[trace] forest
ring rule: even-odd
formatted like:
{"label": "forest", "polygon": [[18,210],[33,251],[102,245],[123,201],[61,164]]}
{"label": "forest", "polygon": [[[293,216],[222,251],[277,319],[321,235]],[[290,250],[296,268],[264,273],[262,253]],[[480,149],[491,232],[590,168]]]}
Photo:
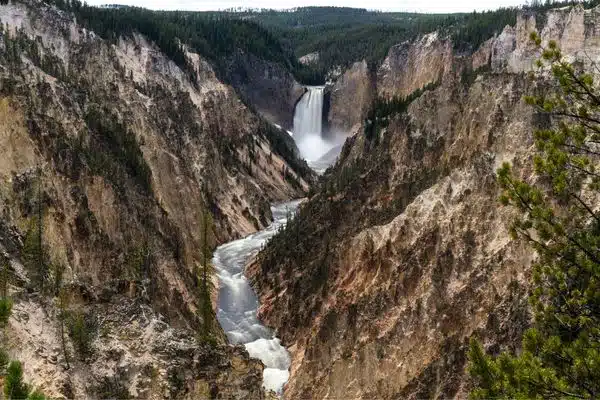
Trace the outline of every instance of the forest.
{"label": "forest", "polygon": [[[78,0],[47,0],[47,2],[73,13],[83,25],[93,30],[106,39],[113,40],[120,35],[129,35],[136,31],[145,35],[153,41],[180,66],[186,67],[186,58],[179,44],[183,43],[210,60],[223,79],[224,60],[237,49],[253,54],[265,60],[282,64],[295,75],[300,82],[306,84],[323,84],[329,71],[339,66],[345,67],[354,62],[365,59],[373,68],[382,62],[391,46],[436,30],[452,39],[455,50],[464,53],[473,52],[484,41],[501,32],[506,25],[514,25],[520,8],[502,8],[492,11],[450,14],[424,14],[401,12],[383,12],[341,7],[304,7],[289,11],[262,10],[201,12],[181,11],[153,11],[136,7],[91,7]],[[543,3],[538,1],[522,8],[526,11],[538,13],[540,22],[544,20],[544,12],[552,7],[576,4],[572,1],[554,2],[547,1]],[[298,62],[299,57],[314,52],[319,52],[319,60],[309,66]],[[597,5],[600,0],[592,0],[579,3],[588,8]],[[186,69],[193,75],[191,68]]]}

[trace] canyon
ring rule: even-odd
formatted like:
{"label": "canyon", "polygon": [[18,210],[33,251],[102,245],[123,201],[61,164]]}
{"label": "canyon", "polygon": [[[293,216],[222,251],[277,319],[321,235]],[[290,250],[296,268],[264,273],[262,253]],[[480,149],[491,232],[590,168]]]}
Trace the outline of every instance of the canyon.
{"label": "canyon", "polygon": [[[465,398],[471,388],[466,368],[469,338],[478,337],[491,354],[518,349],[523,331],[532,323],[527,301],[530,267],[535,255],[531,249],[509,237],[512,210],[499,206],[495,172],[503,162],[510,162],[519,176],[531,183],[535,178],[530,161],[534,151],[532,131],[549,123],[522,100],[523,95],[537,92],[540,84],[528,77],[539,54],[529,39],[530,32],[538,31],[544,46],[554,39],[568,58],[588,65],[598,57],[598,8],[587,10],[579,6],[555,9],[542,16],[529,12],[519,13],[515,26],[508,26],[470,55],[454,52],[450,39],[437,32],[394,46],[376,72],[357,62],[332,87],[329,121],[352,131],[335,166],[283,233],[278,235],[247,270],[262,302],[258,317],[275,330],[292,355],[290,378],[284,393],[284,398],[384,398],[388,399]],[[368,136],[362,123],[372,98],[404,97],[422,88],[428,88],[408,106],[406,114],[396,115]]]}
{"label": "canyon", "polygon": [[[289,135],[252,112],[230,86],[219,81],[209,63],[191,50],[187,55],[195,70],[196,81],[140,34],[108,42],[77,24],[70,15],[37,0],[0,5],[0,19],[3,29],[0,62],[0,146],[5,156],[0,166],[3,227],[0,250],[9,267],[13,313],[1,339],[11,358],[22,361],[26,380],[52,398],[101,398],[129,396],[144,398],[195,398],[218,395],[229,398],[263,398],[261,362],[250,358],[243,347],[231,347],[219,327],[215,345],[196,341],[198,323],[194,269],[200,258],[201,227],[208,211],[214,218],[214,245],[250,234],[271,224],[270,203],[303,196],[314,176],[297,156]],[[61,280],[61,302],[36,288],[35,271],[26,269],[23,246],[35,225],[40,227],[49,277]],[[64,333],[64,313],[82,320],[90,336],[84,354]],[[42,219],[35,218],[39,207]]]}
{"label": "canyon", "polygon": [[[528,38],[532,30],[540,33],[543,46],[555,39],[568,58],[589,65],[600,56],[600,8],[567,7],[540,13],[521,10],[514,26],[508,26],[470,52],[460,51],[442,29],[393,45],[380,63],[358,59],[330,74],[334,78],[320,86],[299,84],[292,67],[237,48],[218,63],[181,42],[186,64],[176,63],[162,48],[138,32],[104,39],[68,12],[39,0],[19,0],[0,5],[0,170],[0,252],[9,274],[8,295],[13,301],[12,315],[0,336],[10,358],[22,361],[26,380],[52,398],[304,399],[375,398],[389,399],[466,398],[472,385],[465,371],[469,338],[478,337],[490,353],[517,349],[532,317],[528,304],[530,267],[536,256],[528,246],[510,238],[508,231],[514,212],[499,205],[496,170],[507,160],[526,182],[536,180],[530,161],[534,151],[532,131],[549,123],[522,100],[524,95],[540,90],[544,83],[529,78],[539,54]],[[212,336],[198,334],[205,322],[198,297],[198,270],[207,246],[213,249],[212,304],[216,319]],[[37,229],[50,285],[41,288],[26,251]],[[370,117],[375,103],[413,96],[404,111],[377,122]],[[70,318],[85,327],[84,343],[64,323]],[[317,51],[300,58],[301,65],[315,64],[322,58]]]}

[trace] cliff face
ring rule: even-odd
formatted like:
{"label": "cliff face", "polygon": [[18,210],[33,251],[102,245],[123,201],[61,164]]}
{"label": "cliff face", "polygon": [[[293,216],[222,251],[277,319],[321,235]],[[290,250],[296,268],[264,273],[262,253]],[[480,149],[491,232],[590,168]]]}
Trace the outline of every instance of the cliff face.
{"label": "cliff face", "polygon": [[435,32],[422,37],[414,42],[406,42],[393,46],[382,64],[374,73],[370,71],[365,61],[355,63],[337,79],[331,91],[331,105],[327,118],[332,132],[339,132],[352,135],[361,129],[361,125],[375,97],[385,98],[400,97],[405,97],[429,84],[440,83],[442,79],[451,72],[453,62],[452,45],[450,41],[439,37]]}
{"label": "cliff face", "polygon": [[448,40],[438,38],[439,33],[435,32],[424,36],[415,42],[406,42],[392,47],[377,73],[377,93],[380,97],[389,98],[396,96],[405,97],[430,83],[439,81],[449,72],[452,65],[452,43]]}
{"label": "cliff face", "polygon": [[[534,255],[529,248],[508,238],[511,210],[499,206],[495,170],[505,161],[511,162],[522,177],[531,180],[532,130],[545,122],[523,103],[522,96],[539,89],[522,73],[531,69],[536,56],[527,43],[530,30],[536,27],[534,16],[520,16],[516,27],[508,27],[469,58],[451,55],[452,44],[433,35],[393,48],[377,77],[377,93],[383,97],[404,96],[432,81],[439,81],[442,85],[423,94],[410,105],[405,115],[398,115],[369,140],[361,130],[345,144],[340,160],[318,192],[302,207],[297,218],[263,251],[249,270],[262,301],[261,318],[276,329],[293,356],[291,376],[284,396],[291,398],[464,398],[470,386],[465,373],[467,341],[476,334],[491,352],[518,348],[523,330],[529,325],[527,276]],[[585,11],[578,7],[550,12],[541,33],[544,40],[557,39],[571,57],[583,58],[600,50],[595,20],[598,10]],[[490,68],[471,80],[461,73],[465,66]]]}
{"label": "cliff face", "polygon": [[330,100],[331,105],[327,116],[326,116],[330,132],[335,133],[344,133],[346,134],[357,131],[362,123],[375,94],[374,80],[368,68],[366,61],[354,63],[342,76],[338,78],[331,89]]}
{"label": "cliff face", "polygon": [[281,65],[263,60],[251,54],[238,51],[228,59],[227,74],[227,79],[240,93],[246,99],[267,119],[287,129],[291,129],[293,125],[294,110],[296,103],[304,93],[304,89],[285,68]]}
{"label": "cliff face", "polygon": [[[217,345],[198,344],[194,333],[199,325],[193,272],[199,257],[201,223],[208,211],[214,219],[214,244],[240,237],[268,225],[271,218],[269,203],[302,196],[312,175],[295,157],[288,135],[263,122],[242,103],[232,88],[218,81],[210,65],[197,54],[187,53],[196,68],[197,80],[191,83],[187,74],[141,36],[108,42],[81,27],[67,15],[34,0],[0,6],[0,19],[3,29],[0,38],[0,170],[2,203],[0,249],[10,263],[10,293],[15,307],[3,339],[12,358],[24,361],[25,378],[53,398],[101,398],[133,396],[148,398],[197,398],[209,395],[230,398],[262,398],[262,363],[250,359],[244,349],[226,346],[224,336],[217,334]],[[43,263],[31,262],[31,240],[42,225]],[[69,333],[68,321],[79,321],[86,334]],[[60,285],[63,296],[55,297]]]}

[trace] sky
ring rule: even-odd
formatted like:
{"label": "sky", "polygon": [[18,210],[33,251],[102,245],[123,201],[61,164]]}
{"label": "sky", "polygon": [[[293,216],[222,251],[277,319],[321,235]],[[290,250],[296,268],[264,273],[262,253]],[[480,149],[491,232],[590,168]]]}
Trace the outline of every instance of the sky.
{"label": "sky", "polygon": [[287,9],[295,7],[308,6],[341,6],[372,9],[384,11],[406,11],[436,13],[466,12],[496,9],[500,7],[523,5],[526,0],[250,0],[115,0],[87,0],[87,4],[98,5],[110,3],[124,4],[154,9],[183,10],[219,10],[238,7],[251,8]]}

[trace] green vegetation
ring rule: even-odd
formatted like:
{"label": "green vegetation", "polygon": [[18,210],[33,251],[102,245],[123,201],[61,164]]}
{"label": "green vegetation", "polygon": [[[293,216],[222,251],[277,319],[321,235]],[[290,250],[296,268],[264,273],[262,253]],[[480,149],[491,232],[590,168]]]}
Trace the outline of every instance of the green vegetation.
{"label": "green vegetation", "polygon": [[32,392],[31,392],[27,398],[27,400],[46,400],[47,398],[42,392],[36,389]]}
{"label": "green vegetation", "polygon": [[107,40],[115,40],[120,36],[130,36],[137,31],[153,41],[177,64],[187,70],[192,79],[196,73],[188,62],[185,53],[179,43],[183,43],[208,59],[216,66],[217,71],[223,75],[227,58],[239,49],[245,52],[253,54],[265,60],[280,63],[293,70],[301,67],[290,55],[284,51],[278,39],[266,29],[251,21],[212,14],[180,11],[153,11],[137,7],[107,8],[92,7],[78,1],[51,0],[47,2],[74,13],[79,22]]}
{"label": "green vegetation", "polygon": [[[101,8],[88,6],[77,0],[47,0],[47,2],[74,13],[83,25],[109,40],[116,40],[120,35],[128,36],[135,32],[140,32],[152,40],[170,57],[193,77],[195,73],[179,43],[184,43],[211,61],[222,78],[226,77],[227,59],[239,49],[263,59],[281,64],[293,73],[299,81],[308,84],[323,84],[328,71],[337,66],[345,67],[356,61],[365,60],[374,67],[382,61],[392,46],[437,30],[441,35],[450,37],[456,50],[460,52],[472,52],[495,34],[499,34],[506,25],[515,25],[519,8],[502,8],[494,11],[448,14],[426,14],[399,12],[382,12],[343,7],[302,7],[292,11],[258,10],[209,12],[163,11],[152,11],[137,7]],[[543,14],[548,8],[576,4],[572,1],[547,3],[535,2],[524,9],[541,14],[539,20],[544,20]],[[296,59],[312,52],[319,52],[319,61],[308,66],[300,64]],[[598,4],[599,0],[592,0],[581,3],[587,8]]]}
{"label": "green vegetation", "polygon": [[387,127],[391,119],[396,116],[405,113],[408,107],[414,100],[418,98],[426,91],[432,90],[439,86],[439,82],[433,82],[428,84],[424,87],[413,92],[406,97],[395,96],[390,99],[376,98],[368,111],[364,126],[364,132],[368,140],[372,140],[373,138],[377,138],[382,128]]}
{"label": "green vegetation", "polygon": [[507,24],[515,25],[517,8],[504,8],[497,11],[449,14],[424,14],[400,12],[382,12],[342,7],[302,7],[293,12],[268,10],[233,13],[212,13],[254,20],[274,31],[288,47],[292,49],[297,57],[314,52],[319,52],[321,57],[318,68],[330,68],[336,65],[345,65],[363,59],[375,63],[384,58],[390,47],[403,41],[413,39],[419,35],[439,30],[452,36],[456,46],[460,48],[475,48],[483,41],[500,32]]}
{"label": "green vegetation", "polygon": [[145,276],[148,265],[149,259],[149,248],[147,243],[143,243],[142,245],[131,247],[127,252],[125,258],[125,273],[131,281],[142,280]]}
{"label": "green vegetation", "polygon": [[[290,167],[306,180],[310,180],[314,173],[307,164],[306,161],[298,157],[298,151],[294,141],[287,132],[277,128],[270,123],[261,119],[259,127],[259,134],[266,138],[274,152],[277,154],[290,165]],[[292,177],[288,179],[296,179],[288,173]],[[296,180],[296,183],[299,187],[299,183]]]}
{"label": "green vegetation", "polygon": [[[21,63],[20,55],[23,54],[36,66],[46,73],[64,81],[67,77],[67,73],[61,60],[55,55],[45,50],[40,42],[30,39],[25,32],[23,28],[17,29],[14,34],[7,32],[3,37],[5,44],[5,48],[6,62],[16,73]],[[0,28],[0,33],[4,30]]]}
{"label": "green vegetation", "polygon": [[[517,178],[507,162],[498,172],[498,180],[504,191],[501,197],[502,204],[514,207],[521,214],[512,223],[511,234],[527,242],[537,251],[539,258],[533,269],[531,302],[535,319],[534,326],[525,333],[521,352],[517,355],[504,353],[496,357],[486,355],[480,345],[474,340],[471,345],[469,370],[475,381],[472,397],[481,399],[498,398],[563,398],[596,399],[600,393],[600,216],[595,206],[600,190],[600,175],[596,169],[600,160],[600,90],[592,75],[565,61],[555,43],[550,41],[548,48],[543,49],[539,67],[550,65],[555,83],[546,93],[525,98],[539,112],[551,115],[554,122],[551,127],[536,131],[534,135],[538,153],[532,162],[540,179],[534,184],[529,184]],[[539,47],[541,40],[535,33],[531,37]]]}
{"label": "green vegetation", "polygon": [[40,234],[42,223],[40,223],[37,216],[30,218],[30,224],[25,236],[23,247],[21,251],[21,258],[24,266],[31,274],[33,283],[37,288],[42,289],[47,279],[48,273],[48,268],[46,264],[44,255],[45,251],[42,239],[43,235]]}
{"label": "green vegetation", "polygon": [[[112,182],[115,187],[122,190],[121,184],[123,172],[127,173],[144,190],[149,194],[152,190],[152,177],[151,171],[144,159],[135,135],[108,109],[93,104],[88,107],[85,117],[88,128],[95,134],[94,139],[96,145],[95,150],[84,148],[92,171],[95,174],[103,176],[108,180]],[[100,148],[104,151],[98,151],[96,147]]]}
{"label": "green vegetation", "polygon": [[27,399],[29,395],[30,387],[23,380],[23,375],[22,364],[18,361],[11,361],[6,371],[6,375],[4,379],[4,394],[7,399]]}
{"label": "green vegetation", "polygon": [[328,71],[337,66],[345,67],[356,61],[365,60],[372,66],[379,64],[385,57],[392,46],[428,33],[438,30],[442,36],[448,35],[452,38],[455,48],[461,51],[470,51],[475,49],[484,41],[501,32],[506,25],[515,25],[518,8],[506,8],[488,12],[459,14],[423,14],[398,12],[388,13],[341,7],[301,7],[292,12],[268,10],[236,12],[214,12],[206,14],[213,16],[235,18],[255,21],[273,32],[280,40],[284,49],[296,58],[315,52],[319,52],[319,60],[315,64],[294,70],[296,77],[302,82],[309,84],[322,84]]}
{"label": "green vegetation", "polygon": [[10,361],[10,359],[6,351],[2,348],[0,348],[0,376],[4,376],[4,372]]}
{"label": "green vegetation", "polygon": [[30,186],[29,194],[33,202],[32,207],[35,214],[30,218],[28,230],[27,230],[21,251],[21,259],[25,268],[28,270],[32,277],[32,283],[42,292],[44,292],[46,283],[49,277],[49,267],[46,255],[46,247],[43,241],[44,219],[44,208],[42,174],[42,170],[38,166],[36,179]]}
{"label": "green vegetation", "polygon": [[[46,398],[43,393],[38,390],[32,390],[31,386],[23,381],[23,367],[20,361],[11,361],[3,375],[4,375],[4,397],[8,400],[45,400]],[[0,357],[1,360],[5,365],[7,360],[4,352],[4,356]]]}
{"label": "green vegetation", "polygon": [[44,400],[47,398],[38,390],[32,390],[31,386],[23,381],[23,371],[21,362],[17,361],[11,361],[6,370],[4,377],[4,395],[7,400]]}
{"label": "green vegetation", "polygon": [[[445,35],[451,35],[457,48],[467,50],[476,48],[480,43],[499,32],[508,24],[514,25],[517,9],[513,8],[481,13],[439,15],[407,13],[383,13],[360,9],[329,7],[310,7],[300,8],[293,12],[283,11],[214,12],[152,11],[135,7],[124,7],[116,9],[92,7],[75,0],[48,0],[47,2],[74,13],[80,23],[108,40],[115,40],[120,36],[129,36],[136,32],[141,33],[153,41],[172,59],[194,77],[195,71],[189,64],[180,43],[185,44],[211,61],[223,79],[228,59],[238,49],[255,55],[265,60],[282,64],[302,82],[308,84],[324,84],[325,74],[335,66],[346,66],[355,61],[366,60],[373,65],[379,62],[385,57],[391,46],[438,29]],[[319,52],[320,57],[316,65],[304,66],[296,58],[312,52]]]}
{"label": "green vegetation", "polygon": [[93,315],[79,311],[77,312],[71,312],[66,315],[66,323],[68,331],[78,355],[81,360],[85,360],[92,355],[93,351],[92,343],[97,331],[97,326],[96,321]]}
{"label": "green vegetation", "polygon": [[0,299],[0,327],[4,327],[7,324],[11,314],[13,304],[11,299],[7,297],[3,297],[1,298]]}
{"label": "green vegetation", "polygon": [[[3,260],[0,272],[0,328],[4,328],[8,322],[12,311],[13,304],[10,298],[8,298],[8,278],[9,260],[3,257],[2,256]],[[0,363],[0,369],[4,368]]]}
{"label": "green vegetation", "polygon": [[214,244],[213,223],[211,214],[206,210],[202,214],[201,224],[200,222],[201,231],[200,242],[201,240],[200,251],[200,264],[196,264],[196,285],[198,289],[198,313],[202,320],[200,335],[201,340],[210,343],[215,343],[215,339],[212,337],[215,322],[215,318],[212,303],[211,297],[214,291],[214,286],[212,282],[212,277],[214,273],[214,269],[211,262],[212,256],[212,249]]}

